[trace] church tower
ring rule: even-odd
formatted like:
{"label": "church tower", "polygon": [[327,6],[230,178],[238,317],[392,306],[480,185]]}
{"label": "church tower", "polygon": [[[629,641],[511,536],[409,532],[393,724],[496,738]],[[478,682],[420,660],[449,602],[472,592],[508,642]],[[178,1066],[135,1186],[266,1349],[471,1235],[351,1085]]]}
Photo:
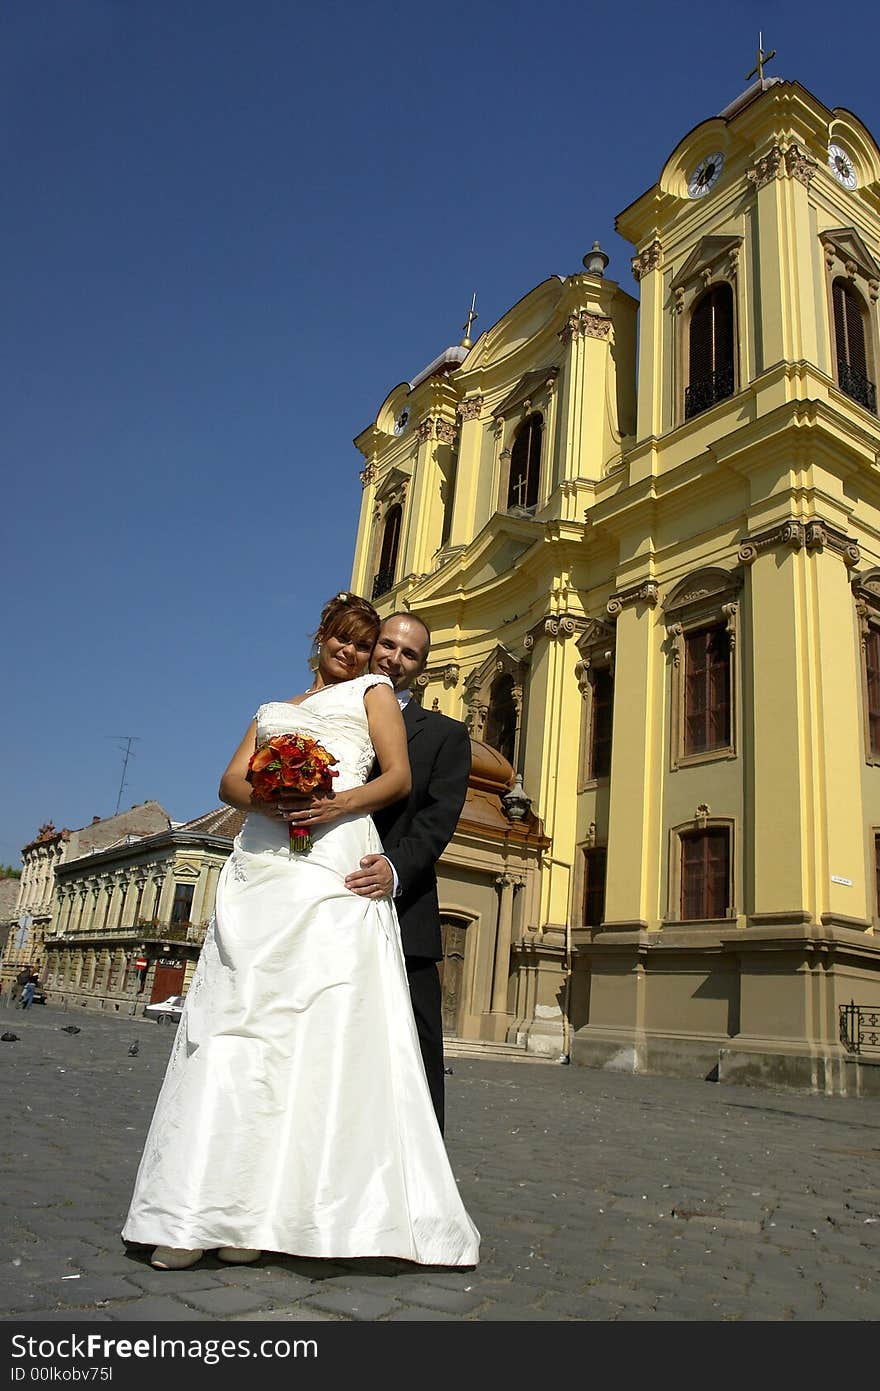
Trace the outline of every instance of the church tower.
{"label": "church tower", "polygon": [[541,283],[472,344],[469,336],[391,394],[357,444],[365,455],[364,498],[352,584],[384,607],[416,609],[434,629],[432,660],[419,694],[427,703],[467,722],[473,738],[502,757],[514,795],[496,795],[502,827],[495,838],[463,823],[441,866],[441,902],[458,925],[460,999],[450,1011],[450,1031],[599,1065],[846,1090],[855,1075],[839,1040],[839,1008],[851,1001],[880,1007],[880,440],[876,388],[880,349],[880,149],[851,112],[826,107],[802,86],[760,74],[737,100],[685,136],[663,164],[657,183],[620,214],[616,227],[633,246],[639,304],[606,274],[607,258],[596,243],[580,272]]}

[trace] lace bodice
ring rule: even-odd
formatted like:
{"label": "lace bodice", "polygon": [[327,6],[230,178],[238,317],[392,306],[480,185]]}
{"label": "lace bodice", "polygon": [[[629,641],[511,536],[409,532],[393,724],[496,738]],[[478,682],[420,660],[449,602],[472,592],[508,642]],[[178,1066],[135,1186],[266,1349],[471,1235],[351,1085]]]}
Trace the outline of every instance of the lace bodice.
{"label": "lace bodice", "polygon": [[339,790],[363,784],[374,762],[375,754],[370,738],[363,694],[371,687],[380,684],[393,685],[387,677],[380,675],[366,675],[323,688],[296,705],[283,701],[272,701],[261,705],[255,713],[257,745],[278,734],[294,732],[302,733],[318,740],[336,758],[339,775],[334,784]]}

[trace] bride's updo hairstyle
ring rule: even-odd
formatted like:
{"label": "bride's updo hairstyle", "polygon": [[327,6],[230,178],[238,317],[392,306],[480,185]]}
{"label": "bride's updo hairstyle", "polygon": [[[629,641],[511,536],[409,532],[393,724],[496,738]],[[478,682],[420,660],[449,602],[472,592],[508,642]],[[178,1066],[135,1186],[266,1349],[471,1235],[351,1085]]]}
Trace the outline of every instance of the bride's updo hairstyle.
{"label": "bride's updo hairstyle", "polygon": [[344,638],[356,641],[366,639],[372,647],[378,636],[381,621],[374,606],[361,596],[347,592],[340,592],[327,602],[322,610],[315,640],[331,637]]}

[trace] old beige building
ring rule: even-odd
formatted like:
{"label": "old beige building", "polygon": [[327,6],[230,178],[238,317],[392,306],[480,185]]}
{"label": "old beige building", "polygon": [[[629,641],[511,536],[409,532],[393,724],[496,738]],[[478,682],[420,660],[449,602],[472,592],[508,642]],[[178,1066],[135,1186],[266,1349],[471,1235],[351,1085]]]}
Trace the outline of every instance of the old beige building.
{"label": "old beige building", "polygon": [[95,817],[88,826],[76,830],[58,829],[50,822],[40,827],[34,840],[23,847],[21,876],[13,915],[14,923],[7,940],[0,965],[0,987],[11,982],[24,965],[31,964],[42,979],[46,966],[45,937],[52,921],[55,905],[56,874],[59,868],[65,862],[116,843],[128,836],[148,835],[169,828],[171,823],[167,812],[156,801],[148,801],[108,818]]}
{"label": "old beige building", "polygon": [[387,611],[408,607],[426,616],[435,638],[421,698],[458,719],[508,763],[487,766],[441,868],[441,903],[446,925],[447,1029],[459,1036],[565,1055],[588,1065],[851,1090],[865,1081],[839,1040],[841,1005],[880,1006],[880,447],[876,387],[880,350],[880,148],[849,110],[827,107],[797,82],[764,78],[685,136],[659,167],[657,181],[618,216],[617,229],[632,245],[638,300],[606,273],[608,259],[596,243],[579,273],[545,279],[481,336],[449,349],[412,381],[395,386],[356,443],[363,456],[363,499],[351,584]]}
{"label": "old beige building", "polygon": [[242,821],[242,814],[224,806],[185,823],[141,836],[131,834],[104,849],[88,850],[56,867],[55,906],[51,929],[45,936],[46,967],[45,982],[50,1004],[133,1013],[145,1004],[187,992],[214,906],[217,881]]}

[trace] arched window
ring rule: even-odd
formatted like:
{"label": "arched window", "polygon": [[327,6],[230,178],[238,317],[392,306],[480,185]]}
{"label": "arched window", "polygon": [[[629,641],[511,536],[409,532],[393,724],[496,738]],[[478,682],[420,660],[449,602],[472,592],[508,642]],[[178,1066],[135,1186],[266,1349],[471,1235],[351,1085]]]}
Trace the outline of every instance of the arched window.
{"label": "arched window", "polygon": [[721,283],[713,286],[697,301],[691,315],[689,334],[689,367],[688,384],[685,394],[685,419],[689,419],[718,402],[732,395],[734,390],[734,336],[733,293],[730,284]]}
{"label": "arched window", "polygon": [[510,764],[514,763],[517,726],[517,707],[514,695],[514,679],[509,673],[500,674],[493,682],[490,691],[484,741],[499,752]]}
{"label": "arched window", "polygon": [[517,433],[511,454],[507,503],[507,507],[535,508],[538,501],[543,416],[538,413],[527,417]]}
{"label": "arched window", "polygon": [[371,598],[375,599],[385,593],[393,587],[398,554],[402,517],[402,506],[396,503],[388,511],[385,518],[379,568],[374,578]]}
{"label": "arched window", "polygon": [[838,277],[832,283],[832,295],[838,382],[842,391],[866,408],[876,413],[876,386],[869,378],[864,305],[861,298],[846,279]]}

